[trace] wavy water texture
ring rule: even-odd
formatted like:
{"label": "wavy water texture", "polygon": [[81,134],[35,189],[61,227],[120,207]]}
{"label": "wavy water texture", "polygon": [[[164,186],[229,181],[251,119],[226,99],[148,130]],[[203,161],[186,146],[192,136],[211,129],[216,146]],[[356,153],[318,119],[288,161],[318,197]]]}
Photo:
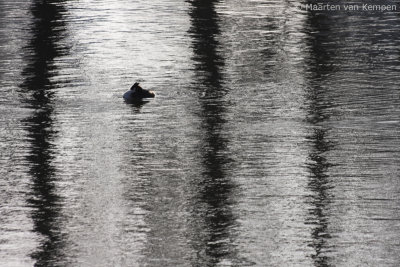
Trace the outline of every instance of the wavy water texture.
{"label": "wavy water texture", "polygon": [[[1,0],[0,5],[0,156],[0,259],[6,266],[397,266],[400,262],[399,158],[400,154],[399,125],[400,106],[398,12],[332,12],[300,9],[298,1],[179,0],[155,1],[79,0],[17,1]],[[157,94],[149,103],[125,104],[121,96],[136,81]],[[349,1],[335,1],[343,5]]]}

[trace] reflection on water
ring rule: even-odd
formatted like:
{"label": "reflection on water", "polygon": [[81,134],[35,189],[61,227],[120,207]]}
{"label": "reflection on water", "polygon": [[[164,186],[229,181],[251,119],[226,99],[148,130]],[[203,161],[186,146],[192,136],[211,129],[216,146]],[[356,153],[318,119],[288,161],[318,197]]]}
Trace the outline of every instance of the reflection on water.
{"label": "reflection on water", "polygon": [[191,0],[189,14],[191,18],[191,25],[189,32],[193,40],[192,45],[194,53],[195,79],[190,87],[201,92],[199,94],[200,109],[196,114],[200,120],[199,131],[198,135],[201,139],[198,146],[201,164],[201,171],[200,176],[193,180],[192,188],[193,194],[191,212],[192,219],[191,226],[193,227],[191,244],[196,252],[196,256],[192,260],[192,266],[215,266],[221,263],[230,264],[236,259],[233,234],[235,222],[235,218],[230,207],[234,204],[234,183],[227,172],[231,162],[227,149],[228,137],[223,134],[225,120],[225,107],[224,92],[229,93],[223,86],[223,79],[222,70],[224,63],[222,56],[218,53],[220,31],[219,26],[219,19],[215,9],[218,1],[205,1]]}
{"label": "reflection on water", "polygon": [[[311,234],[312,238],[309,244],[315,251],[311,256],[315,266],[336,266],[341,259],[351,262],[355,259],[366,264],[365,259],[357,258],[356,254],[351,256],[344,253],[338,257],[335,253],[342,244],[337,243],[337,236],[354,236],[353,227],[338,230],[340,224],[353,224],[362,227],[369,222],[354,221],[349,222],[353,216],[339,208],[349,202],[353,197],[346,192],[347,187],[337,181],[339,172],[341,177],[347,177],[342,168],[346,165],[340,158],[340,153],[345,153],[351,158],[350,154],[355,153],[368,154],[369,147],[374,146],[370,139],[370,134],[375,130],[359,121],[362,117],[352,114],[356,110],[344,112],[346,105],[354,106],[360,101],[369,106],[364,94],[370,94],[380,99],[379,87],[368,91],[368,84],[373,84],[373,78],[362,75],[371,71],[371,60],[374,64],[383,64],[385,69],[390,69],[392,64],[398,62],[385,59],[392,49],[387,45],[394,44],[386,39],[379,41],[372,36],[366,38],[369,34],[367,29],[356,32],[357,38],[349,38],[350,30],[344,28],[348,23],[341,13],[326,14],[319,12],[308,12],[307,17],[307,40],[309,55],[307,62],[307,69],[308,89],[307,94],[308,110],[307,121],[310,125],[310,134],[306,137],[310,144],[309,162],[307,166],[310,173],[309,188],[312,193],[310,197],[310,214],[305,223],[313,225]],[[392,28],[383,29],[379,23],[374,23],[371,17],[379,18],[383,14],[375,13],[369,17],[362,13],[356,15],[351,19],[360,19],[360,24],[355,23],[349,27],[358,28],[365,20],[371,22],[371,26],[383,35]],[[382,46],[387,46],[387,50],[381,54],[377,53],[377,47],[371,47],[366,60],[359,58],[357,48],[368,39],[367,43],[381,42]],[[374,78],[384,81],[383,87],[390,87],[390,72],[383,72]],[[366,147],[358,141],[360,152],[352,151],[350,143],[354,142],[352,134],[356,138],[364,139]],[[337,134],[340,128],[354,129],[358,127],[364,128],[361,132],[357,131],[347,135]],[[397,132],[396,127],[382,135],[384,141],[391,142],[391,136]],[[354,195],[362,194],[356,186]],[[347,178],[357,176],[357,173],[348,174]],[[381,162],[381,164],[391,166],[391,162]],[[390,102],[391,91],[385,98]],[[362,236],[373,235],[373,230]],[[358,163],[351,162],[353,169]],[[374,170],[369,175],[377,175]],[[345,20],[341,23],[337,23],[339,19]],[[354,75],[347,81],[348,75]],[[378,106],[370,109],[371,113]]]}
{"label": "reflection on water", "polygon": [[[0,88],[2,95],[0,102],[0,198],[4,200],[0,206],[0,257],[7,266],[364,266],[399,266],[400,201],[399,164],[399,63],[398,12],[323,12],[298,9],[296,1],[141,0],[59,1],[4,1],[0,3]],[[156,91],[157,96],[148,103],[136,105],[126,104],[121,96],[135,80],[140,80],[144,87]]]}
{"label": "reflection on water", "polygon": [[308,61],[308,71],[309,89],[307,93],[308,107],[307,121],[310,125],[310,134],[305,138],[310,142],[309,163],[307,164],[310,174],[308,186],[312,194],[310,197],[310,214],[305,223],[313,226],[311,234],[312,239],[309,245],[316,251],[310,256],[313,258],[315,266],[331,266],[331,260],[329,256],[330,244],[329,246],[330,232],[330,205],[332,202],[330,190],[333,185],[329,176],[329,168],[331,164],[326,155],[329,150],[335,148],[329,140],[329,126],[327,126],[329,119],[328,109],[332,107],[332,103],[328,97],[326,91],[330,89],[322,86],[326,77],[330,75],[334,71],[332,67],[332,58],[330,54],[335,52],[335,46],[324,47],[324,44],[330,44],[329,36],[331,35],[330,26],[333,22],[324,16],[312,12],[308,14],[309,36],[307,39],[310,53]]}
{"label": "reflection on water", "polygon": [[194,0],[189,2],[192,7],[189,12],[191,19],[191,26],[189,30],[190,35],[193,39],[192,47],[194,51],[194,55],[193,59],[196,70],[195,76],[202,77],[202,80],[198,82],[197,86],[201,86],[205,91],[204,93],[205,97],[218,97],[223,88],[221,84],[222,80],[221,69],[224,63],[223,59],[218,51],[219,44],[217,39],[220,34],[219,21],[215,8],[218,1],[198,1]]}
{"label": "reflection on water", "polygon": [[315,261],[315,266],[328,266],[329,259],[325,254],[328,248],[326,240],[330,238],[329,229],[329,218],[327,215],[328,211],[329,213],[328,206],[330,202],[329,187],[329,177],[326,173],[329,166],[327,160],[322,154],[326,152],[328,147],[324,139],[326,134],[323,130],[315,130],[315,133],[310,138],[313,143],[315,150],[310,155],[311,164],[310,162],[309,167],[311,173],[309,185],[311,191],[315,193],[312,197],[311,203],[314,207],[310,209],[310,218],[307,219],[308,223],[316,226],[312,231],[312,240],[310,245],[316,250],[312,257]]}
{"label": "reflection on water", "polygon": [[33,229],[39,236],[40,244],[32,254],[32,258],[36,261],[35,266],[56,266],[62,263],[64,243],[63,236],[60,226],[60,219],[61,201],[55,185],[56,180],[55,176],[56,170],[53,163],[54,157],[54,144],[57,133],[53,127],[54,119],[52,100],[55,88],[60,85],[52,84],[51,79],[55,74],[54,59],[68,52],[65,48],[58,45],[58,41],[63,37],[66,25],[61,14],[65,12],[62,1],[34,1],[30,7],[33,20],[30,32],[31,38],[24,50],[26,65],[22,72],[23,82],[20,88],[23,100],[32,111],[33,115],[23,120],[28,132],[28,140],[31,150],[27,158],[30,168],[29,172],[32,178],[31,187],[32,191],[26,199],[32,209]]}

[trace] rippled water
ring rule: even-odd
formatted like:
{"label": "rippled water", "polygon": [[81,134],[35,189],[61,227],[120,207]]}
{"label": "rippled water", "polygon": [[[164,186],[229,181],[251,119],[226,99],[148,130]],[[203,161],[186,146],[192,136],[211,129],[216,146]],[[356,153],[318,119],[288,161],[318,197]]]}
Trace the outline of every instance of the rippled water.
{"label": "rippled water", "polygon": [[[19,1],[1,0],[0,5],[0,91],[0,156],[0,257],[2,266],[365,266],[398,266],[400,262],[400,183],[399,179],[400,43],[398,28],[400,21],[399,12],[324,12],[301,10],[296,1],[263,1],[137,0]],[[157,94],[155,99],[142,105],[128,105],[120,97],[137,80]]]}

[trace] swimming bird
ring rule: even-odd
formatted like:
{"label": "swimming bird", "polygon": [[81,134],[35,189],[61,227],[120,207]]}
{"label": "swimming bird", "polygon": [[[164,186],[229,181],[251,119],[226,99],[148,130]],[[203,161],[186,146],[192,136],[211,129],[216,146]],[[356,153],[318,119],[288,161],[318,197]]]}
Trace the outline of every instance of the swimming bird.
{"label": "swimming bird", "polygon": [[138,82],[135,82],[131,88],[130,89],[130,90],[124,93],[123,98],[127,101],[139,101],[143,99],[144,98],[153,98],[155,97],[155,93],[152,91],[146,90],[141,87]]}

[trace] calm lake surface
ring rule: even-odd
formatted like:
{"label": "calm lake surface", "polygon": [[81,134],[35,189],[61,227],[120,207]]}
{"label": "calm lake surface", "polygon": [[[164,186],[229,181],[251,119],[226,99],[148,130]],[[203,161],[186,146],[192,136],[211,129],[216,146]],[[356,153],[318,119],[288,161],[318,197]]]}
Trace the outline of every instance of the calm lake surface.
{"label": "calm lake surface", "polygon": [[[75,0],[0,0],[0,266],[287,266],[399,266],[400,262],[400,79],[400,12],[320,12],[300,9],[297,1],[227,0],[223,1],[145,0]],[[136,81],[157,93],[156,99],[142,105],[125,104],[121,96]]]}

